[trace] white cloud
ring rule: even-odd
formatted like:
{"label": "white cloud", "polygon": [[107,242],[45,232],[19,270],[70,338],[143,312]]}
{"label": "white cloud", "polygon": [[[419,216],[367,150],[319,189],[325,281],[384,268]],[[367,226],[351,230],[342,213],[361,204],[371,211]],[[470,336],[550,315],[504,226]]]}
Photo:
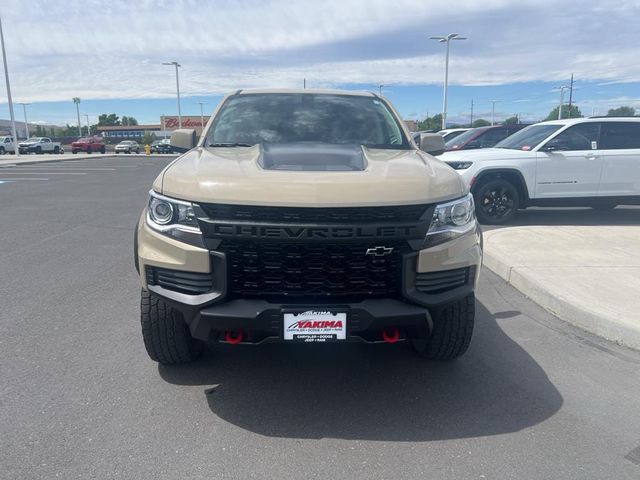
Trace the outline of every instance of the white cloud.
{"label": "white cloud", "polygon": [[299,86],[304,76],[315,86],[357,83],[440,84],[442,76],[443,48],[427,36],[459,30],[470,38],[452,46],[451,79],[453,84],[488,85],[533,81],[560,81],[574,72],[579,79],[609,82],[640,81],[640,64],[637,60],[637,26],[640,22],[640,4],[635,1],[620,1],[603,9],[597,0],[567,0],[561,7],[549,0],[523,0],[517,3],[505,0],[460,0],[455,3],[419,0],[270,1],[226,0],[141,1],[87,0],[80,2],[4,0],[3,16],[14,94],[18,101],[66,100],[75,95],[84,98],[153,98],[174,96],[173,71],[160,62],[177,59],[184,65],[180,75],[184,94],[215,94],[242,87]]}

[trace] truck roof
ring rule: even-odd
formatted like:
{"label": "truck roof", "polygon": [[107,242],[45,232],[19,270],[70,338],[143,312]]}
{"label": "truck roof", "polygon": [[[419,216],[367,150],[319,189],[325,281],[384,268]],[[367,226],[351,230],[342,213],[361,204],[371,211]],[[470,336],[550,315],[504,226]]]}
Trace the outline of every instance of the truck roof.
{"label": "truck roof", "polygon": [[271,88],[269,89],[242,89],[235,92],[236,95],[253,94],[275,94],[279,93],[284,94],[316,94],[337,95],[360,96],[365,96],[372,97],[377,96],[371,92],[352,90],[324,89],[314,89],[292,88],[287,89],[285,88]]}

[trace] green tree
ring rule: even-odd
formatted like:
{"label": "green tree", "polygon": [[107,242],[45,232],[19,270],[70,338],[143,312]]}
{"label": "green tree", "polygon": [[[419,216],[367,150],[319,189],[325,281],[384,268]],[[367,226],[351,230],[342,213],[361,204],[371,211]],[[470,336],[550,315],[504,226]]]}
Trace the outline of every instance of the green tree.
{"label": "green tree", "polygon": [[624,117],[631,117],[635,116],[636,111],[633,107],[625,106],[621,106],[621,107],[610,109],[607,114],[607,116]]}
{"label": "green tree", "polygon": [[489,126],[492,124],[488,121],[482,118],[474,120],[474,121],[472,125],[473,128],[488,126]]}
{"label": "green tree", "polygon": [[519,120],[517,116],[513,116],[504,120],[503,124],[506,125],[514,125],[519,123]]}
{"label": "green tree", "polygon": [[98,120],[98,125],[101,126],[117,126],[121,125],[121,120],[120,122],[119,116],[114,113],[110,113],[112,114],[103,114],[99,115]]}
{"label": "green tree", "polygon": [[151,143],[157,139],[156,135],[153,133],[145,133],[144,137],[142,139],[142,144],[145,145],[151,145]]}
{"label": "green tree", "polygon": [[131,126],[138,125],[138,120],[131,116],[123,116],[121,122],[122,125],[127,126]]}
{"label": "green tree", "polygon": [[437,131],[441,130],[442,126],[442,114],[436,114],[435,116],[429,117],[422,121],[418,122],[418,130],[423,131],[428,130]]}
{"label": "green tree", "polygon": [[40,125],[37,125],[36,128],[35,132],[35,136],[44,136],[43,129],[44,128]]}
{"label": "green tree", "polygon": [[[583,117],[582,113],[579,108],[575,104],[570,107],[567,105],[562,105],[562,119],[571,118],[579,118]],[[555,107],[548,115],[545,120],[558,120],[558,108],[560,107]]]}

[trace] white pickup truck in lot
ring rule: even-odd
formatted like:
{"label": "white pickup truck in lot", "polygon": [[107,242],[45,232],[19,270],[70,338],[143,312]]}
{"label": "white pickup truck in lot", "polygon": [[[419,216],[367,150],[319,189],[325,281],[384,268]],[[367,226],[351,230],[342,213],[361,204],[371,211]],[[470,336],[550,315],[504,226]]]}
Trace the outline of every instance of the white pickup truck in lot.
{"label": "white pickup truck in lot", "polygon": [[19,143],[19,150],[21,154],[36,153],[36,154],[49,153],[59,154],[63,152],[60,142],[53,142],[49,137],[33,137]]}
{"label": "white pickup truck in lot", "polygon": [[447,152],[438,157],[458,171],[474,195],[477,216],[482,224],[502,224],[511,220],[518,210],[533,206],[584,206],[600,209],[611,209],[619,205],[640,205],[640,117],[594,117],[543,122],[527,127],[498,143],[494,148],[466,151]]}
{"label": "white pickup truck in lot", "polygon": [[15,153],[15,144],[13,140],[13,137],[9,136],[0,136],[0,155],[3,155],[7,153]]}

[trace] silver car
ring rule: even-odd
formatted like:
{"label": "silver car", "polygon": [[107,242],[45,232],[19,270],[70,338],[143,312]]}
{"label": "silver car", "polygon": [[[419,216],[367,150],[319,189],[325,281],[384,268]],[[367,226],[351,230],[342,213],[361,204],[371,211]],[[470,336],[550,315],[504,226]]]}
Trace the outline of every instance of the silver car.
{"label": "silver car", "polygon": [[124,153],[140,153],[140,148],[139,144],[135,141],[126,140],[119,143],[115,146],[115,154]]}

